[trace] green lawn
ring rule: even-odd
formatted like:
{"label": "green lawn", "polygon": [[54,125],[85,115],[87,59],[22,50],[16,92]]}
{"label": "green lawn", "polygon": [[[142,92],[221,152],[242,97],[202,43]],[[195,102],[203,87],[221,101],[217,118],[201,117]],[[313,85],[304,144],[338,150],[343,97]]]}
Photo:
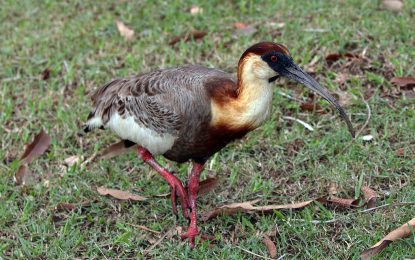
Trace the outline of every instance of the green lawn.
{"label": "green lawn", "polygon": [[[374,244],[390,231],[414,217],[414,205],[382,208],[368,213],[316,205],[301,210],[277,211],[271,214],[241,214],[219,217],[200,224],[202,231],[218,238],[214,247],[204,243],[193,250],[177,236],[166,236],[154,247],[155,242],[175,226],[186,228],[187,221],[172,214],[170,199],[153,196],[169,192],[169,186],[131,153],[107,160],[101,160],[83,167],[77,165],[67,168],[63,166],[64,159],[75,154],[86,159],[118,140],[111,132],[98,131],[79,138],[78,134],[91,106],[87,94],[111,79],[157,68],[196,63],[234,73],[241,53],[253,43],[268,40],[283,43],[289,48],[295,61],[315,76],[320,83],[342,98],[357,130],[362,127],[367,117],[367,109],[363,100],[367,98],[372,114],[369,124],[354,142],[349,135],[345,124],[326,102],[316,99],[326,113],[302,111],[299,103],[285,96],[311,101],[311,93],[300,86],[288,81],[277,81],[274,98],[274,113],[268,122],[239,142],[233,143],[212,158],[202,178],[210,175],[220,177],[220,185],[212,192],[199,199],[199,213],[227,203],[261,198],[260,204],[284,204],[325,195],[331,182],[338,185],[338,197],[353,197],[362,183],[368,185],[379,194],[377,205],[406,201],[415,201],[415,101],[413,89],[394,86],[389,81],[394,76],[414,76],[415,47],[415,1],[407,0],[401,14],[380,9],[376,1],[234,1],[122,1],[46,1],[2,1],[0,12],[0,143],[0,258],[143,258],[254,258],[240,248],[268,257],[268,251],[262,241],[263,234],[268,234],[277,246],[278,254],[287,258],[342,259],[359,258],[360,252]],[[35,177],[33,183],[23,187],[15,185],[13,178],[25,146],[43,127],[53,137],[49,151],[30,165]],[[386,258],[402,259],[415,257],[415,243],[413,237],[391,244],[380,256]],[[133,191],[152,198],[145,202],[120,201],[99,195],[96,191],[97,186]],[[205,31],[209,34],[199,41],[179,42],[172,47],[168,44],[171,39],[194,30]],[[328,54],[340,52],[364,54],[364,58],[352,61],[342,59],[331,65],[324,60]],[[135,31],[135,39],[127,42],[119,35],[115,22],[118,18]],[[178,165],[159,157],[167,168],[176,169],[182,181],[187,177],[187,164]],[[257,31],[252,35],[238,33],[234,27],[236,21],[255,26]],[[292,116],[310,124],[316,129],[312,133],[299,124],[285,120],[282,116]],[[55,206],[63,201],[77,205],[73,212],[56,211]],[[189,11],[193,4],[203,8],[203,14],[191,15]],[[312,224],[311,220],[328,220],[333,218],[340,219],[334,223]],[[40,76],[45,69],[50,70],[50,79],[41,80]],[[371,142],[364,142],[360,136],[370,134],[375,137]],[[139,229],[139,224],[160,232],[156,234]],[[397,156],[396,150],[404,148],[406,156]]]}

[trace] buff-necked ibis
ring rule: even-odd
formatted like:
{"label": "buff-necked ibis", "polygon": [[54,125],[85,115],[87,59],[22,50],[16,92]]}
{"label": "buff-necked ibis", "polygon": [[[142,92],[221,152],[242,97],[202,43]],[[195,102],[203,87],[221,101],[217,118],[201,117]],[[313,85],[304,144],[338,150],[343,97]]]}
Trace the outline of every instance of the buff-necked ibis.
{"label": "buff-necked ibis", "polygon": [[[317,93],[336,107],[347,124],[350,132],[354,137],[353,127],[345,111],[332,96],[309,75],[294,63],[287,48],[280,44],[269,42],[261,42],[250,47],[242,55],[238,63],[237,79],[220,70],[193,65],[158,70],[126,78],[116,79],[97,90],[92,96],[94,107],[88,118],[85,129],[87,131],[96,128],[108,128],[125,141],[126,145],[137,145],[139,156],[168,182],[172,190],[171,196],[173,210],[176,215],[176,196],[180,199],[183,215],[191,220],[188,231],[180,236],[189,239],[192,248],[196,237],[199,233],[196,221],[196,200],[199,184],[199,178],[206,161],[230,142],[261,126],[271,113],[274,84],[271,83],[281,76],[288,78],[303,84]],[[190,175],[187,190],[178,178],[158,164],[153,155],[162,155],[168,159],[180,163],[192,161],[193,165]]]}

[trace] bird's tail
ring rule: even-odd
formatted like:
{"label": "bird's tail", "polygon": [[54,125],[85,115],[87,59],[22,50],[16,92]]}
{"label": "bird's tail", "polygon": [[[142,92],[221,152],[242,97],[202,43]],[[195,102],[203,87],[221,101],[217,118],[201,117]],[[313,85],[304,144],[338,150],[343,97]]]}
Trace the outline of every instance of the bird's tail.
{"label": "bird's tail", "polygon": [[96,112],[91,112],[88,117],[88,119],[86,123],[84,124],[83,129],[84,133],[87,133],[91,131],[96,128],[103,129],[104,129],[103,122],[102,124],[102,119],[100,116],[96,116],[95,113]]}

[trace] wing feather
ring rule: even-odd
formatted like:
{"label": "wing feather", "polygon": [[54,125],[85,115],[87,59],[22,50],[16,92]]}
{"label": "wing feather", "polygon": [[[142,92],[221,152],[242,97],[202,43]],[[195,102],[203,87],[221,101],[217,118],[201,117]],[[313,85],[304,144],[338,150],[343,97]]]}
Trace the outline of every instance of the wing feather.
{"label": "wing feather", "polygon": [[135,122],[144,127],[152,129],[161,134],[167,133],[176,135],[183,125],[184,121],[188,121],[192,113],[188,110],[196,109],[198,105],[208,106],[208,94],[205,95],[205,87],[204,82],[212,77],[218,77],[231,78],[230,75],[221,71],[194,65],[170,69],[158,70],[128,78],[118,79],[113,80],[97,90],[91,97],[94,106],[87,123],[90,128],[104,126],[108,123],[112,116],[116,113],[122,117],[133,116]]}

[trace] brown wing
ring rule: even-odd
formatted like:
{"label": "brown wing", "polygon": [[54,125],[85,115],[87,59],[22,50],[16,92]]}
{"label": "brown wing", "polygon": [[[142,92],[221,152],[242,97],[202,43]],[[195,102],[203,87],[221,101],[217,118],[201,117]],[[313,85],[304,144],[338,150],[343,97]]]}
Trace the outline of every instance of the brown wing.
{"label": "brown wing", "polygon": [[[232,77],[228,74],[218,70],[206,68],[199,66],[191,65],[189,66],[160,70],[128,78],[114,80],[97,90],[91,97],[95,107],[89,117],[87,124],[87,128],[105,126],[113,114],[117,113],[122,116],[134,116],[135,121],[160,133],[166,133],[175,134],[180,128],[185,135],[189,135],[189,131],[188,126],[199,125],[201,121],[209,121],[210,111],[210,92],[217,90],[207,88],[205,83],[213,78],[221,78],[229,81]],[[186,121],[186,125],[182,124]]]}
{"label": "brown wing", "polygon": [[169,91],[161,83],[163,77],[159,75],[161,71],[156,71],[149,74],[145,74],[125,79],[117,79],[110,82],[96,91],[91,97],[95,107],[89,116],[87,124],[98,118],[104,128],[115,112],[124,118],[132,115],[136,122],[144,127],[151,129],[158,133],[163,134],[165,133],[176,134],[181,124],[180,115],[177,114],[169,101]]}

